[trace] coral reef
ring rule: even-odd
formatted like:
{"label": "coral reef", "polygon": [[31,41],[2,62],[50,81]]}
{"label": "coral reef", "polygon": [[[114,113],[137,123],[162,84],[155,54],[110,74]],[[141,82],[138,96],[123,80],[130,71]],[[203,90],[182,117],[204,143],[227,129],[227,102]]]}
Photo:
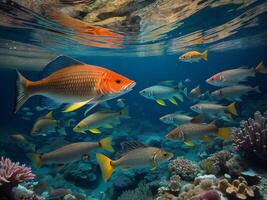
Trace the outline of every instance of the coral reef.
{"label": "coral reef", "polygon": [[245,156],[251,157],[254,155],[259,159],[267,161],[267,133],[266,118],[262,116],[260,112],[258,110],[254,115],[254,119],[250,118],[248,120],[240,122],[240,128],[234,129],[232,134],[233,138],[233,145],[236,151],[240,153]]}
{"label": "coral reef", "polygon": [[204,192],[198,195],[191,197],[191,199],[189,200],[221,200],[221,197],[218,191],[214,190],[211,190]]}
{"label": "coral reef", "polygon": [[151,200],[153,199],[151,191],[147,184],[144,182],[140,182],[137,188],[133,190],[127,190],[122,193],[118,198],[117,200],[130,200],[128,199],[135,200]]}
{"label": "coral reef", "polygon": [[44,200],[44,199],[38,196],[34,191],[30,190],[25,187],[21,185],[17,185],[19,186],[13,188],[12,190],[14,198],[14,199],[19,200]]}
{"label": "coral reef", "polygon": [[225,165],[229,174],[234,175],[239,175],[243,172],[246,167],[246,165],[242,159],[238,156],[234,156],[231,158],[227,161],[226,161]]}
{"label": "coral reef", "polygon": [[193,164],[192,161],[177,157],[176,159],[171,161],[168,166],[168,170],[173,173],[178,175],[184,180],[189,180],[187,181],[194,180],[197,174],[199,169],[197,165]]}
{"label": "coral reef", "polygon": [[168,189],[171,191],[175,192],[179,192],[179,191],[181,187],[181,179],[179,175],[174,175],[170,177],[168,184]]}
{"label": "coral reef", "polygon": [[19,162],[15,163],[10,160],[11,159],[1,157],[0,164],[0,194],[1,200],[6,199],[10,200],[14,199],[14,195],[12,191],[12,188],[25,181],[33,180],[35,176],[32,173],[31,168],[26,167],[23,163],[21,166]]}
{"label": "coral reef", "polygon": [[225,179],[220,180],[218,186],[218,187],[222,193],[223,192],[226,195],[228,199],[241,199],[239,200],[248,199],[258,199],[256,194],[258,189],[255,185],[251,186],[248,186],[248,184],[244,177],[239,176],[238,179],[233,180],[231,184]]}
{"label": "coral reef", "polygon": [[230,159],[231,159],[232,155],[230,152],[226,151],[220,151],[211,155],[206,159],[202,160],[199,164],[200,168],[206,171],[206,173],[211,174],[216,174],[214,175],[221,174],[227,172],[226,162]]}

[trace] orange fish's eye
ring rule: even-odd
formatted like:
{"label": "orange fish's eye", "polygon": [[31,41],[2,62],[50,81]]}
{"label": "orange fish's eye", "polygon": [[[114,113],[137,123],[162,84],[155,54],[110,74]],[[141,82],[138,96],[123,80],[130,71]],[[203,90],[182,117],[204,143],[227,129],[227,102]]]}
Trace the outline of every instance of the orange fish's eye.
{"label": "orange fish's eye", "polygon": [[116,79],[115,83],[116,82],[118,84],[122,83],[121,82],[121,80],[120,79]]}

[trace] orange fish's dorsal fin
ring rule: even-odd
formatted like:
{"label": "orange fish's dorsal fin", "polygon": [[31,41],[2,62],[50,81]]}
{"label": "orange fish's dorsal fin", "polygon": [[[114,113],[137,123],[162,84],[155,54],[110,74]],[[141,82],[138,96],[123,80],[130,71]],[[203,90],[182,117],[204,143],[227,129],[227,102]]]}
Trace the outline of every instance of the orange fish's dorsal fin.
{"label": "orange fish's dorsal fin", "polygon": [[60,69],[73,65],[84,65],[85,63],[79,61],[73,58],[66,56],[59,56],[47,64],[41,73],[41,77],[43,78],[48,76],[54,72],[59,70]]}

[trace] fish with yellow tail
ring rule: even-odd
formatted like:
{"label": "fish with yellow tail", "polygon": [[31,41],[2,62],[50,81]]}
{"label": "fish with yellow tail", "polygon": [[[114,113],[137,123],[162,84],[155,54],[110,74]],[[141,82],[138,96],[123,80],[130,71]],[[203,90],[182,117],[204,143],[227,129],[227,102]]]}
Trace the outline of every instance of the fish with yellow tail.
{"label": "fish with yellow tail", "polygon": [[45,104],[54,108],[66,103],[71,105],[66,108],[63,112],[71,112],[87,104],[92,104],[88,111],[99,104],[129,92],[135,86],[135,82],[121,75],[109,70],[108,69],[92,65],[88,65],[67,56],[60,56],[48,64],[43,71],[43,79],[39,81],[30,81],[25,78],[18,72],[17,89],[18,94],[17,97],[16,113],[24,103],[31,97],[37,95],[41,95],[47,97]]}
{"label": "fish with yellow tail", "polygon": [[267,70],[263,63],[264,62],[260,62],[255,68],[251,68],[243,67],[232,69],[220,72],[212,76],[206,80],[207,83],[214,86],[221,87],[237,85],[239,83],[247,81],[248,78],[251,77],[255,77],[256,75],[256,73],[262,73],[266,74],[267,72]]}
{"label": "fish with yellow tail", "polygon": [[116,160],[112,160],[106,156],[97,152],[96,157],[97,161],[99,164],[102,172],[102,176],[105,182],[107,182],[116,168],[120,167],[124,169],[150,167],[151,169],[155,169],[159,164],[165,161],[169,160],[173,157],[173,153],[167,152],[159,148],[147,146],[139,142],[135,141],[130,141],[132,142],[125,142],[121,143],[122,149],[120,158]]}
{"label": "fish with yellow tail", "polygon": [[73,143],[66,145],[48,153],[41,154],[39,153],[32,154],[31,156],[33,164],[36,167],[40,167],[44,164],[52,164],[61,165],[80,160],[83,160],[86,155],[88,157],[89,152],[95,149],[101,148],[110,152],[114,152],[114,150],[112,146],[111,147],[112,137],[108,137],[103,139],[98,142],[81,142]]}
{"label": "fish with yellow tail", "polygon": [[128,107],[126,107],[121,110],[116,112],[114,111],[104,111],[106,110],[96,112],[88,116],[79,122],[73,129],[74,132],[81,133],[86,133],[86,131],[90,131],[91,133],[98,134],[102,132],[97,128],[103,127],[106,128],[113,128],[113,124],[115,123],[119,123],[122,118],[128,118]]}
{"label": "fish with yellow tail", "polygon": [[40,135],[44,136],[58,132],[61,135],[66,135],[65,127],[69,127],[70,126],[70,122],[69,120],[65,121],[64,122],[56,119],[54,119],[52,111],[50,111],[44,116],[38,118],[35,122],[32,128],[31,133],[32,136],[40,136]]}
{"label": "fish with yellow tail", "polygon": [[180,141],[184,142],[184,144],[190,147],[191,147],[195,146],[192,141],[193,140],[201,140],[206,142],[210,141],[209,135],[212,135],[220,137],[219,138],[228,140],[231,136],[231,128],[218,128],[216,125],[215,121],[214,121],[209,124],[195,124],[191,123],[182,125],[175,128],[168,133],[165,137],[170,140]]}
{"label": "fish with yellow tail", "polygon": [[165,101],[166,100],[170,101],[172,104],[177,105],[178,105],[177,101],[175,100],[177,99],[182,102],[183,102],[184,98],[182,97],[185,95],[187,95],[187,88],[184,88],[182,82],[181,82],[177,85],[175,85],[173,81],[167,80],[169,81],[164,81],[156,85],[152,86],[151,86],[140,91],[139,94],[148,99],[150,99],[155,100],[158,104],[162,106],[166,106],[167,105]]}
{"label": "fish with yellow tail", "polygon": [[226,106],[225,106],[218,104],[206,103],[202,103],[196,104],[190,107],[191,109],[192,110],[200,114],[208,115],[214,117],[222,115],[227,115],[227,113],[230,113],[235,116],[238,116],[238,113],[236,107],[235,102],[234,102],[230,104]]}
{"label": "fish with yellow tail", "polygon": [[194,62],[198,62],[202,59],[206,61],[208,60],[208,51],[205,51],[201,53],[197,51],[190,51],[184,54],[179,57],[179,60],[186,62],[192,63]]}

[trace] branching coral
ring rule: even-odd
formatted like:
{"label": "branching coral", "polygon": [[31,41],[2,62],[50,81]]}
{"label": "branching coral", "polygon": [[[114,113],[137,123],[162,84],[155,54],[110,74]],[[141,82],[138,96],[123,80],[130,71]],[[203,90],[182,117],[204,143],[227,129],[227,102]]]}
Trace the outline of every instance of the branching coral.
{"label": "branching coral", "polygon": [[14,186],[22,182],[34,179],[35,176],[32,173],[31,168],[26,167],[25,164],[22,165],[21,166],[19,162],[15,163],[13,162],[9,159],[5,159],[2,157],[1,156],[0,165],[0,185],[11,184]]}
{"label": "branching coral", "polygon": [[267,131],[266,118],[262,116],[260,112],[258,110],[254,115],[254,119],[250,118],[246,121],[241,121],[240,124],[240,128],[235,129],[233,132],[233,144],[235,149],[242,154],[247,156],[251,156],[255,155],[259,158],[267,161]]}
{"label": "branching coral", "polygon": [[187,180],[193,180],[196,176],[198,172],[199,169],[197,165],[193,164],[192,161],[181,158],[177,157],[179,158],[177,158],[169,163],[168,167],[169,171],[174,173],[175,174],[179,175],[182,179]]}
{"label": "branching coral", "polygon": [[31,168],[29,168],[24,165],[20,165],[20,163],[15,163],[13,162],[9,159],[5,159],[1,156],[0,165],[0,194],[1,194],[0,198],[2,199],[6,199],[10,200],[14,199],[13,193],[12,192],[12,188],[22,182],[34,179],[35,176],[32,173]]}

